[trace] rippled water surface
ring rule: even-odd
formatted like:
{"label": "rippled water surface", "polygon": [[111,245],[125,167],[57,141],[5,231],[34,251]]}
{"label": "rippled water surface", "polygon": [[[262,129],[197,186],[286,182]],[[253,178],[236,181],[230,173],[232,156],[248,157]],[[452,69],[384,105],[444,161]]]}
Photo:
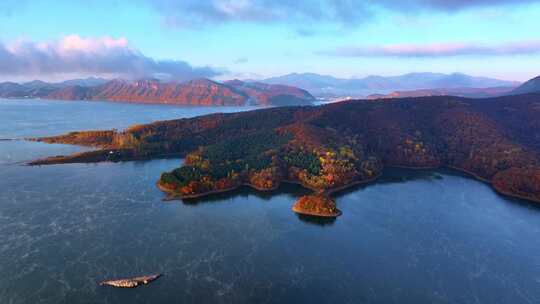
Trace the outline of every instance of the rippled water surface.
{"label": "rippled water surface", "polygon": [[[62,165],[35,167],[22,166],[21,162],[38,157],[69,153],[82,148],[20,141],[0,141],[0,303],[540,303],[540,208],[522,201],[506,199],[496,194],[486,184],[449,172],[389,171],[378,183],[344,192],[336,199],[343,215],[336,220],[323,222],[297,216],[289,210],[296,198],[306,191],[288,185],[274,194],[261,194],[245,189],[235,194],[227,194],[186,204],[180,201],[163,202],[163,194],[153,186],[160,173],[178,166],[182,160],[161,160],[138,162]],[[165,106],[78,102],[0,100],[0,139],[57,134],[80,129],[123,128],[135,123],[199,115],[219,111],[237,111],[241,108],[188,108]],[[98,280],[163,272],[163,277],[150,285],[131,290],[121,290],[97,286]]]}

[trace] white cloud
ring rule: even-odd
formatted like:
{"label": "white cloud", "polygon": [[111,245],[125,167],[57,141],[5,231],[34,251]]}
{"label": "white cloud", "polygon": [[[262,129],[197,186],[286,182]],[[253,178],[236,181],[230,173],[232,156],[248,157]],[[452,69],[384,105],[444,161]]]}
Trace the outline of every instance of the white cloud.
{"label": "white cloud", "polygon": [[195,78],[219,76],[221,72],[209,67],[194,67],[184,61],[174,60],[156,60],[143,54],[131,46],[126,38],[96,37],[85,38],[75,35],[70,35],[56,41],[46,42],[18,41],[7,44],[0,44],[0,76],[44,78],[55,77],[64,74],[87,76],[118,77],[129,78],[162,77],[177,80],[187,80]]}

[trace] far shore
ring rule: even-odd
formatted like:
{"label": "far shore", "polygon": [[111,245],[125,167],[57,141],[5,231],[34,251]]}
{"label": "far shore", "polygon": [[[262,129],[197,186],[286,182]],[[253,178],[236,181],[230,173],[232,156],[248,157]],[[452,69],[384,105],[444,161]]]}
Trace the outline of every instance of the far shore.
{"label": "far shore", "polygon": [[[239,105],[225,105],[213,104],[209,105],[201,104],[186,104],[170,102],[156,101],[155,102],[151,101],[125,100],[92,99],[54,99],[50,98],[30,97],[1,97],[0,100],[4,100],[15,101],[19,100],[24,101],[41,101],[64,102],[87,102],[115,104],[124,104],[152,106],[152,105],[159,106],[172,106],[190,108],[214,108],[248,108],[261,109],[275,107],[271,105],[253,105],[249,104]],[[319,106],[314,102],[310,105],[305,106]]]}

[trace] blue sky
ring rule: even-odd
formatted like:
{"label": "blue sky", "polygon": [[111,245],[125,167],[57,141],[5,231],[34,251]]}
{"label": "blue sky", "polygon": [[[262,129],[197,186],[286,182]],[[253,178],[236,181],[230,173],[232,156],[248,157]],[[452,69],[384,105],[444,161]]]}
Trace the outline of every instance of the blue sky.
{"label": "blue sky", "polygon": [[131,77],[165,76],[182,80],[196,77],[231,78],[259,78],[295,72],[313,72],[343,77],[360,77],[368,75],[393,75],[422,71],[451,73],[456,72],[514,80],[526,80],[540,74],[540,0],[483,0],[471,1],[459,0],[363,1],[341,0],[282,1],[256,0],[182,0],[85,1],[3,0],[0,6],[0,79],[20,80],[38,78],[51,80],[82,76]]}

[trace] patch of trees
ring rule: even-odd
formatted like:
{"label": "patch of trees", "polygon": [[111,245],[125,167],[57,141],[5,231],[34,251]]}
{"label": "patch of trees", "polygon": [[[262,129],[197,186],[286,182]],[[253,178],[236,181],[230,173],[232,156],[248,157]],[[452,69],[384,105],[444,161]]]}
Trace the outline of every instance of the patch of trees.
{"label": "patch of trees", "polygon": [[161,181],[167,184],[171,184],[181,186],[185,186],[192,181],[196,181],[200,180],[203,176],[203,172],[199,168],[191,166],[183,166],[176,169],[169,173],[163,173],[161,177]]}
{"label": "patch of trees", "polygon": [[276,131],[262,131],[241,136],[206,147],[202,154],[203,158],[208,159],[212,165],[221,164],[238,160],[242,160],[251,166],[256,167],[258,161],[268,161],[265,158],[260,156],[270,150],[278,148],[286,143],[290,140],[290,136],[278,134]]}
{"label": "patch of trees", "polygon": [[303,150],[296,151],[291,151],[284,155],[284,159],[289,166],[293,166],[301,169],[305,169],[311,175],[319,175],[322,169],[320,159],[315,153]]}
{"label": "patch of trees", "polygon": [[111,145],[116,134],[115,130],[100,130],[96,131],[71,132],[65,135],[49,137],[38,139],[42,141],[49,143],[56,143],[69,144],[89,146],[99,146],[101,147]]}

